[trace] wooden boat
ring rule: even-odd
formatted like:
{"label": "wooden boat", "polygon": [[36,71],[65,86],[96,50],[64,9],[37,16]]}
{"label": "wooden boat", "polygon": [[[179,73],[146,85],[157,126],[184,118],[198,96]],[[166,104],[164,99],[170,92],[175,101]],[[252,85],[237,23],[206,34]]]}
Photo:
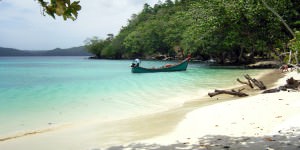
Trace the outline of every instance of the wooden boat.
{"label": "wooden boat", "polygon": [[189,56],[188,58],[187,58],[178,64],[170,65],[166,65],[159,68],[145,68],[141,67],[138,65],[132,66],[132,73],[148,73],[161,72],[165,72],[182,71],[186,71],[190,58]]}

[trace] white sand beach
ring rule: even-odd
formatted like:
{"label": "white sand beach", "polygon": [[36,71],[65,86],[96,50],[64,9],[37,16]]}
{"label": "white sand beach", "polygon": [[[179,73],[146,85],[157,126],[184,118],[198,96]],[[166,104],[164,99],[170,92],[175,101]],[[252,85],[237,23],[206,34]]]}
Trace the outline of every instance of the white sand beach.
{"label": "white sand beach", "polygon": [[[232,100],[219,102],[218,96],[210,99],[215,104],[210,104],[206,106],[200,107],[194,104],[188,107],[184,107],[167,112],[155,114],[145,117],[139,117],[134,119],[119,121],[117,126],[111,127],[115,122],[100,125],[96,122],[73,126],[67,126],[50,131],[38,133],[33,132],[27,135],[6,140],[0,141],[0,149],[10,150],[27,149],[81,149],[96,150],[104,148],[111,149],[179,149],[242,149],[299,149],[300,145],[300,93],[292,91],[282,91],[278,93],[264,94],[260,94],[239,99],[232,97]],[[296,79],[300,80],[300,75],[295,72],[290,72],[274,84],[274,88],[285,84],[286,79],[292,76]]]}
{"label": "white sand beach", "polygon": [[[187,114],[184,118],[171,133],[165,135],[140,142],[145,144],[136,145],[132,144],[126,147],[138,147],[147,149],[153,147],[156,149],[195,149],[193,148],[202,149],[258,149],[300,149],[300,92],[290,91],[282,91],[278,93],[264,94],[219,103],[197,109]],[[288,73],[276,83],[275,87],[285,84],[287,78],[293,77],[298,80],[300,79],[300,75],[295,72]]]}

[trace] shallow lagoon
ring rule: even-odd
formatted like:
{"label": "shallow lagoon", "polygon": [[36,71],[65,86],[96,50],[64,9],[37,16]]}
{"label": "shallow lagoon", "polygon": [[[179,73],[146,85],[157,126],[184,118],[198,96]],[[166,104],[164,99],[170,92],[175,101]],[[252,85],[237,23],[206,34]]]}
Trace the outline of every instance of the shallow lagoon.
{"label": "shallow lagoon", "polygon": [[[0,134],[10,134],[21,131],[34,129],[56,124],[75,123],[90,120],[114,120],[124,118],[166,110],[181,105],[185,102],[197,99],[207,94],[207,90],[231,86],[237,84],[235,79],[247,73],[256,75],[263,70],[230,69],[220,68],[213,68],[201,63],[191,63],[185,72],[138,74],[131,73],[130,68],[131,60],[91,60],[84,57],[1,57],[0,60],[0,126]],[[153,61],[143,61],[141,65],[147,67],[158,66],[173,62]]]}

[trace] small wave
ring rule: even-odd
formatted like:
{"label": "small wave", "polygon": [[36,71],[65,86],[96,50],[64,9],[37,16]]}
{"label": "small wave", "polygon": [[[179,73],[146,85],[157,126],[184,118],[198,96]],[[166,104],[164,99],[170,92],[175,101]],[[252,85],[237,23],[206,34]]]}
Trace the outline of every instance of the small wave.
{"label": "small wave", "polygon": [[0,137],[0,142],[2,142],[15,139],[24,137],[29,136],[40,134],[42,134],[48,132],[55,131],[59,129],[65,128],[68,125],[63,125],[59,126],[48,128],[37,130],[29,131],[21,133],[17,133],[17,134],[4,137]]}

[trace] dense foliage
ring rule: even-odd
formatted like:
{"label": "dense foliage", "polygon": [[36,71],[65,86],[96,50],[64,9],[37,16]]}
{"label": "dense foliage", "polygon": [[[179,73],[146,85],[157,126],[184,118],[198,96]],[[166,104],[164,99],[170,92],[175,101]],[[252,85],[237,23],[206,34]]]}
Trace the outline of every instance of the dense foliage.
{"label": "dense foliage", "polygon": [[[213,58],[220,63],[249,63],[258,58],[270,58],[275,57],[288,50],[288,43],[291,39],[300,40],[292,36],[285,27],[280,19],[264,6],[261,0],[232,0],[228,1],[220,0],[167,0],[164,2],[160,2],[152,7],[145,3],[143,10],[138,15],[134,14],[128,22],[127,26],[122,27],[119,34],[114,37],[103,40],[95,38],[87,40],[86,45],[87,49],[98,57],[118,58],[150,57],[155,55],[162,54],[174,57],[178,56],[182,53],[189,54],[200,59],[205,60]],[[292,29],[294,32],[300,28],[300,1],[296,0],[263,0],[273,8]],[[292,44],[298,42],[290,42]]]}

